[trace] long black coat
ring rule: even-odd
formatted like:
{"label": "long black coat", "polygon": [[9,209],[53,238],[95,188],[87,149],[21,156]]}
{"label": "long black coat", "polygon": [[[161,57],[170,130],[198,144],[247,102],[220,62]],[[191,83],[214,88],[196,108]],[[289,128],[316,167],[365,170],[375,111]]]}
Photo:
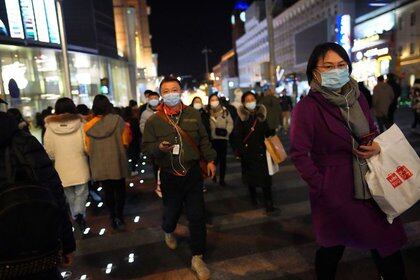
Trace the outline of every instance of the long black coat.
{"label": "long black coat", "polygon": [[[237,152],[241,159],[243,175],[245,183],[252,185],[256,187],[271,185],[271,177],[268,173],[266,154],[266,148],[264,142],[265,138],[273,135],[275,130],[270,130],[266,118],[267,113],[266,109],[263,105],[259,105],[253,113],[243,107],[238,108],[238,118],[235,125],[234,131],[235,147],[237,147]],[[257,121],[254,130],[247,139],[245,139],[250,132],[256,119]]]}
{"label": "long black coat", "polygon": [[[20,150],[26,161],[32,168],[35,173],[37,178],[40,180],[39,185],[50,189],[56,200],[56,201],[62,212],[63,222],[61,237],[63,253],[66,254],[75,251],[76,246],[72,230],[72,225],[69,218],[65,195],[63,189],[60,179],[42,145],[38,142],[36,138],[29,134],[19,129],[17,124],[13,119],[0,111],[0,184],[6,181],[7,176],[5,170],[5,149],[10,143],[14,143],[15,147]],[[16,162],[12,162],[12,169],[18,168]]]}

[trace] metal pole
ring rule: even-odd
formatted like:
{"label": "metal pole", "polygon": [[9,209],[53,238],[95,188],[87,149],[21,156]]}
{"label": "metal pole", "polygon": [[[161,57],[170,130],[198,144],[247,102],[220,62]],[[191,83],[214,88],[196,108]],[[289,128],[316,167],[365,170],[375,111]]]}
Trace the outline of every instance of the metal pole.
{"label": "metal pole", "polygon": [[206,78],[210,77],[209,76],[209,67],[208,54],[212,52],[211,50],[206,47],[202,50],[202,54],[206,55],[205,56],[205,61],[206,73],[207,77]]}
{"label": "metal pole", "polygon": [[269,54],[269,66],[270,84],[275,87],[276,80],[275,76],[275,72],[274,70],[276,66],[275,55],[274,35],[273,20],[273,1],[271,0],[265,0],[266,15],[267,25],[268,40]]}
{"label": "metal pole", "polygon": [[57,5],[57,9],[58,21],[60,33],[60,38],[62,50],[63,59],[64,81],[64,96],[70,98],[71,98],[71,83],[69,65],[68,61],[67,40],[65,30],[63,11],[62,6],[62,2],[65,0],[56,0]]}

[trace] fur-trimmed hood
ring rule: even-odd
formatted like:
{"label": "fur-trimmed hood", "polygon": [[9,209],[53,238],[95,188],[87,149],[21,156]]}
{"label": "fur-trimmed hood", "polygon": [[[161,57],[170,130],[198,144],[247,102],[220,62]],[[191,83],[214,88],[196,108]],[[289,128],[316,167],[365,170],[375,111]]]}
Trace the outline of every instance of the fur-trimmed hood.
{"label": "fur-trimmed hood", "polygon": [[[267,116],[267,110],[265,106],[263,105],[257,105],[256,110],[256,114],[257,118],[260,122],[264,122],[266,120]],[[238,108],[238,115],[242,122],[243,121],[247,121],[252,113],[252,112],[247,109],[242,105]]]}
{"label": "fur-trimmed hood", "polygon": [[69,134],[74,132],[81,128],[83,124],[83,119],[80,115],[76,114],[72,114],[66,113],[65,114],[55,115],[48,116],[45,120],[46,127],[51,129],[55,134]]}

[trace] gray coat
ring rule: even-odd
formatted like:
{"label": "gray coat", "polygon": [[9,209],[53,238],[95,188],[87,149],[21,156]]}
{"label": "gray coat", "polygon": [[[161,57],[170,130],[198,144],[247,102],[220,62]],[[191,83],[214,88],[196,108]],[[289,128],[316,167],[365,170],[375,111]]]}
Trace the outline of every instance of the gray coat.
{"label": "gray coat", "polygon": [[126,151],[123,145],[122,136],[125,126],[125,122],[120,116],[113,114],[109,114],[99,121],[88,130],[86,134],[90,139],[89,157],[92,179],[96,181],[111,180],[117,180],[128,177],[128,164],[126,155]]}

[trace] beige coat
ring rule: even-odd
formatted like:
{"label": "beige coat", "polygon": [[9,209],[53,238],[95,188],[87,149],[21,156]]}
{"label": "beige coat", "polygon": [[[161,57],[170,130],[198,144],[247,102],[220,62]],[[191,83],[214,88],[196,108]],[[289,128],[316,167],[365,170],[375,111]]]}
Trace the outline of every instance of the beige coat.
{"label": "beige coat", "polygon": [[386,83],[380,82],[374,87],[373,92],[373,97],[372,99],[373,109],[376,117],[385,117],[388,115],[388,111],[390,106],[394,99],[394,93],[392,87]]}
{"label": "beige coat", "polygon": [[87,155],[85,154],[84,147],[83,119],[79,115],[71,114],[63,114],[59,115],[54,115],[50,116],[45,119],[46,127],[46,132],[44,136],[44,143],[45,149],[49,156],[54,162],[55,168],[58,173],[64,187],[74,186],[87,183],[90,179],[90,175]]}

